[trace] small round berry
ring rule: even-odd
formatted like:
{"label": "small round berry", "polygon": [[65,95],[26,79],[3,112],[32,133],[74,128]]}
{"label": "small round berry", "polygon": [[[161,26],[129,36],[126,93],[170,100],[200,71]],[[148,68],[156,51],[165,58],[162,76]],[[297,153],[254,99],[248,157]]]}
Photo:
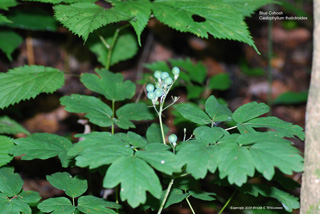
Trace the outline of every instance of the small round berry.
{"label": "small round berry", "polygon": [[153,92],[148,92],[147,96],[149,100],[150,99],[151,100],[155,98],[155,93]]}
{"label": "small round berry", "polygon": [[172,69],[172,73],[175,75],[179,75],[180,71],[181,70],[177,67],[173,67]]}
{"label": "small round berry", "polygon": [[157,88],[154,92],[156,97],[161,97],[163,94],[163,90],[159,88]]}
{"label": "small round berry", "polygon": [[168,139],[169,139],[170,144],[171,143],[175,143],[177,140],[177,136],[175,134],[171,134]]}
{"label": "small round berry", "polygon": [[163,79],[163,80],[168,77],[169,77],[169,73],[167,72],[162,72],[161,75],[161,79]]}
{"label": "small round berry", "polygon": [[158,79],[159,77],[160,79],[161,75],[162,72],[158,70],[157,69],[154,73],[154,77]]}
{"label": "small round berry", "polygon": [[167,77],[164,79],[164,83],[168,85],[171,85],[173,81],[171,77]]}
{"label": "small round berry", "polygon": [[154,86],[153,84],[147,84],[146,89],[148,92],[153,92],[155,87]]}

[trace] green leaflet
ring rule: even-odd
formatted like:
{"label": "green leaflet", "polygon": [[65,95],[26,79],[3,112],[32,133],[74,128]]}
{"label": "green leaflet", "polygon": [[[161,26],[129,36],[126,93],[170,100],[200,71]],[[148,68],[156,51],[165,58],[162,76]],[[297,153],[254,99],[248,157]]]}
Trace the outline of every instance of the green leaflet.
{"label": "green leaflet", "polygon": [[213,127],[211,128],[206,126],[202,126],[197,128],[193,132],[196,137],[197,140],[202,142],[203,143],[210,144],[214,144],[224,135],[224,131],[222,128],[218,127]]}
{"label": "green leaflet", "polygon": [[128,14],[126,14],[121,11],[114,8],[106,9],[97,5],[93,3],[76,3],[69,5],[58,5],[54,7],[55,13],[55,18],[71,31],[80,37],[82,37],[84,41],[86,41],[90,33],[99,28],[106,25],[111,23],[129,20],[132,17]]}
{"label": "green leaflet", "polygon": [[184,145],[178,150],[177,157],[181,165],[181,166],[186,165],[186,171],[192,175],[195,179],[199,179],[199,178],[203,179],[206,175],[208,170],[213,173],[216,171],[220,154],[221,154],[219,151],[219,147],[215,146],[208,146],[204,143],[200,143],[196,141],[189,141],[191,142],[185,145]]}
{"label": "green leaflet", "polygon": [[38,205],[38,207],[42,212],[56,214],[73,214],[76,208],[72,205],[70,200],[64,197],[59,197],[55,198],[51,198],[43,201]]}
{"label": "green leaflet", "polygon": [[41,93],[51,93],[55,91],[61,87],[64,83],[64,77],[63,72],[57,69],[48,67],[40,66],[32,65],[34,66],[25,66],[11,69],[6,73],[0,73],[0,92],[1,90],[0,99],[0,108],[2,109],[10,105],[18,102],[22,100],[33,98]]}
{"label": "green leaflet", "polygon": [[[179,203],[185,199],[188,195],[188,193],[183,193],[183,191],[179,189],[174,188],[174,189],[171,190],[167,200],[165,204],[164,208],[166,208],[174,204]],[[163,197],[161,199],[165,198],[164,197],[164,194]]]}
{"label": "green leaflet", "polygon": [[255,128],[268,128],[276,130],[279,134],[279,135],[283,135],[283,136],[292,138],[296,136],[302,140],[304,140],[305,136],[304,131],[303,133],[303,128],[297,125],[293,125],[292,123],[286,122],[276,117],[263,117],[261,118],[256,118],[249,121],[243,124],[243,125]]}
{"label": "green leaflet", "polygon": [[112,137],[111,133],[105,132],[90,132],[92,133],[84,134],[78,134],[74,136],[77,137],[82,138],[82,140],[72,146],[68,151],[67,155],[73,157],[75,156],[84,150],[85,148],[90,147],[94,147],[96,143],[97,144],[101,143],[104,144],[113,143],[114,141],[113,137]]}
{"label": "green leaflet", "polygon": [[278,104],[296,104],[305,103],[307,101],[308,97],[308,93],[307,91],[301,92],[294,92],[288,91],[290,92],[286,92],[279,95],[272,103],[277,105]]}
{"label": "green leaflet", "polygon": [[78,199],[78,204],[77,209],[82,212],[86,214],[116,214],[116,212],[108,208],[121,208],[121,206],[115,203],[106,201],[104,199],[92,196],[83,196]]}
{"label": "green leaflet", "polygon": [[194,198],[206,201],[212,201],[216,199],[213,197],[217,195],[215,193],[203,192],[199,192],[199,193],[197,192],[191,191],[189,192],[190,196],[194,197]]}
{"label": "green leaflet", "polygon": [[228,182],[231,184],[235,184],[238,186],[242,186],[247,180],[247,176],[253,176],[255,171],[253,158],[247,148],[241,147],[236,143],[231,143],[226,143],[216,145],[220,148],[220,153],[218,165],[219,171],[219,177],[222,179],[228,176]]}
{"label": "green leaflet", "polygon": [[65,191],[66,194],[72,198],[81,196],[84,192],[85,193],[88,187],[87,181],[83,179],[80,179],[78,176],[72,177],[69,173],[65,172],[58,172],[51,175],[46,176],[46,178],[50,183],[50,184],[59,189]]}
{"label": "green leaflet", "polygon": [[133,27],[136,33],[138,40],[139,45],[141,46],[141,41],[140,37],[142,32],[147,25],[148,22],[151,14],[151,9],[152,5],[150,1],[148,0],[140,0],[136,1],[128,1],[124,2],[118,1],[112,1],[112,3],[115,7],[116,8],[125,13],[130,15],[134,18],[130,20],[130,23]]}
{"label": "green leaflet", "polygon": [[187,103],[181,103],[183,104],[178,104],[173,107],[185,118],[191,121],[200,125],[205,125],[211,123],[211,120],[209,116],[201,110],[199,108]]}
{"label": "green leaflet", "polygon": [[243,105],[236,110],[233,114],[232,116],[235,121],[239,123],[242,123],[259,116],[269,112],[270,109],[269,108],[267,105],[263,103],[252,102]]}
{"label": "green leaflet", "polygon": [[127,200],[131,207],[135,208],[141,204],[146,203],[146,192],[149,191],[155,198],[160,198],[162,189],[159,179],[153,170],[146,162],[142,160],[137,157],[131,156],[126,156],[118,159],[111,164],[107,171],[106,175],[104,179],[103,186],[107,188],[112,188],[121,183],[120,195],[122,201]]}
{"label": "green leaflet", "polygon": [[0,116],[0,134],[13,134],[23,133],[29,135],[30,133],[23,127],[20,124],[6,116],[2,116],[1,118]]}
{"label": "green leaflet", "polygon": [[208,114],[211,118],[213,122],[227,121],[231,120],[232,114],[231,110],[228,109],[225,105],[221,105],[216,98],[212,95],[207,100],[205,104],[205,109]]}
{"label": "green leaflet", "polygon": [[12,22],[9,20],[9,19],[1,14],[0,15],[0,24],[4,24]]}
{"label": "green leaflet", "polygon": [[18,3],[17,4],[16,0],[2,0],[0,3],[0,9],[3,10],[7,10],[10,8],[8,7],[13,7],[17,5]]}
{"label": "green leaflet", "polygon": [[99,93],[105,96],[108,100],[121,101],[123,100],[132,98],[135,93],[136,88],[134,83],[128,80],[123,82],[123,75],[119,73],[113,73],[105,69],[102,69],[98,70],[97,68],[96,72],[98,75],[86,73],[81,75],[81,81],[86,87],[92,91]]}
{"label": "green leaflet", "polygon": [[292,212],[293,209],[297,209],[300,207],[299,203],[299,199],[277,188],[259,184],[247,184],[240,188],[245,193],[250,194],[256,197],[260,194],[260,195],[277,199],[288,212]]}
{"label": "green leaflet", "polygon": [[[152,123],[147,130],[146,135],[146,137],[149,143],[162,143],[163,140],[162,139],[160,125],[156,123]],[[164,135],[167,135],[169,131],[169,128],[167,126],[163,125],[164,133]]]}
{"label": "green leaflet", "polygon": [[29,191],[21,191],[22,189],[23,181],[19,175],[19,174],[14,173],[13,168],[5,167],[0,168],[0,205],[1,209],[0,210],[0,214],[17,213],[24,212],[22,213],[31,214],[31,209],[28,203],[36,203],[40,200],[40,196],[37,192]]}
{"label": "green leaflet", "polygon": [[120,138],[121,138],[122,141],[127,143],[135,148],[139,148],[144,147],[147,143],[146,139],[139,135],[133,132],[130,131],[125,134],[126,133],[117,133],[116,136]]}
{"label": "green leaflet", "polygon": [[[22,43],[23,39],[20,35],[12,31],[1,31],[0,34],[0,50],[4,52],[9,60],[12,61],[12,56],[11,56],[15,49],[18,48],[21,43]],[[8,22],[8,20],[6,17],[2,16],[2,22]]]}
{"label": "green leaflet", "polygon": [[61,97],[60,99],[61,105],[65,105],[66,107],[65,106],[66,111],[76,113],[86,113],[85,117],[87,117],[88,118],[90,122],[102,127],[107,127],[111,126],[113,122],[112,115],[113,113],[111,108],[106,104],[96,97],[76,94],[72,94],[74,95]]}
{"label": "green leaflet", "polygon": [[101,144],[95,144],[94,147],[90,146],[89,147],[85,147],[82,151],[76,158],[76,165],[81,167],[85,167],[89,166],[90,169],[96,168],[100,166],[107,165],[111,163],[124,156],[129,156],[133,154],[133,150],[130,148],[122,146],[124,145],[110,144],[103,144],[99,143]]}
{"label": "green leaflet", "polygon": [[9,197],[12,197],[20,193],[21,189],[22,189],[23,181],[20,176],[19,174],[15,173],[14,172],[13,168],[5,167],[1,168],[0,169],[0,176],[1,180],[0,185],[0,192],[4,194]]}
{"label": "green leaflet", "polygon": [[10,162],[13,158],[13,156],[9,154],[9,151],[14,145],[13,139],[9,138],[10,137],[0,135],[0,167],[1,167],[5,165]]}
{"label": "green leaflet", "polygon": [[[148,69],[153,71],[153,72],[157,70],[164,71],[169,71],[171,70],[167,63],[164,61],[159,61],[155,62],[146,64],[144,64],[144,67],[148,68]],[[180,79],[180,76],[179,77]]]}
{"label": "green leaflet", "polygon": [[37,8],[33,8],[33,10],[28,9],[28,10],[21,8],[23,9],[17,9],[15,10],[9,15],[7,17],[11,22],[5,25],[12,28],[17,28],[29,30],[50,31],[56,31],[58,24],[54,18],[53,18],[51,13],[47,12],[46,10],[42,10]]}
{"label": "green leaflet", "polygon": [[188,85],[186,86],[187,90],[187,96],[188,100],[193,99],[199,98],[205,89],[204,87],[195,85]]}
{"label": "green leaflet", "polygon": [[[201,37],[208,38],[208,33],[219,39],[229,39],[244,42],[252,46],[256,49],[246,25],[244,21],[244,15],[240,13],[233,5],[227,2],[219,1],[210,1],[202,0],[204,1],[188,0],[190,1],[176,0],[171,1],[165,0],[158,0],[153,3],[152,11],[157,19],[172,28],[182,32],[189,32]],[[194,21],[194,16],[196,15],[203,18],[203,22]]]}
{"label": "green leaflet", "polygon": [[11,148],[10,152],[15,156],[19,156],[25,154],[21,159],[24,160],[43,159],[47,159],[55,156],[59,156],[61,162],[63,167],[67,167],[70,161],[67,155],[68,149],[71,148],[72,144],[67,138],[61,137],[57,135],[45,133],[36,133],[24,138],[17,139],[13,142],[18,145]]}
{"label": "green leaflet", "polygon": [[[110,61],[110,66],[122,61],[129,59],[136,55],[138,51],[138,47],[135,36],[128,30],[123,30],[119,32],[119,36],[114,45],[111,56]],[[92,34],[87,41],[87,45],[92,52],[96,55],[99,62],[104,66],[106,65],[108,57],[109,49],[101,41],[99,37],[100,35],[109,45],[112,43],[114,31],[117,30],[112,26],[108,26],[107,28],[99,30],[97,34]]]}
{"label": "green leaflet", "polygon": [[131,121],[131,120],[136,121],[147,120],[154,119],[154,116],[150,111],[146,103],[130,103],[125,105],[121,107],[116,111],[117,119],[115,120],[115,124],[119,126],[120,128],[124,129],[135,128],[135,126]]}
{"label": "green leaflet", "polygon": [[215,90],[225,90],[229,88],[231,84],[231,81],[229,75],[226,73],[221,73],[212,77],[209,82],[209,88]]}
{"label": "green leaflet", "polygon": [[32,1],[36,2],[49,3],[53,4],[66,3],[68,4],[73,3],[80,3],[91,2],[93,3],[97,1],[95,0],[22,0],[25,1]]}
{"label": "green leaflet", "polygon": [[181,168],[179,161],[176,156],[176,155],[169,151],[158,150],[148,151],[137,151],[135,155],[140,158],[146,161],[147,162],[156,169],[160,171],[169,175],[172,175],[173,172],[180,172]]}

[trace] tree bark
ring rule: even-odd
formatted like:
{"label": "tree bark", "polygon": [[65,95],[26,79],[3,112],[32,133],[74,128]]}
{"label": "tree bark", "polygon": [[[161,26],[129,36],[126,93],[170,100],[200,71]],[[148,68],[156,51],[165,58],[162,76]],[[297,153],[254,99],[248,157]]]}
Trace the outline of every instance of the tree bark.
{"label": "tree bark", "polygon": [[300,214],[313,214],[320,213],[320,0],[314,0],[314,21],[313,44],[313,56],[312,67],[311,80],[307,105],[306,120],[306,130],[305,151],[304,155],[305,159],[304,171],[302,179],[301,201],[301,205]]}

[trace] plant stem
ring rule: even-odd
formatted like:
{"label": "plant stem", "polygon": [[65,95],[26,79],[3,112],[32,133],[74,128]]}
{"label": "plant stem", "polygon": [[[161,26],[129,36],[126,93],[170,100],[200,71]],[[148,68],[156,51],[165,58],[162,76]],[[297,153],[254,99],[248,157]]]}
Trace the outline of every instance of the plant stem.
{"label": "plant stem", "polygon": [[73,196],[72,199],[72,205],[75,206],[75,200]]}
{"label": "plant stem", "polygon": [[108,56],[107,54],[107,59],[106,63],[105,68],[108,70],[110,67],[112,52],[116,42],[119,35],[119,32],[123,29],[129,26],[129,24],[128,24],[126,25],[125,25],[121,27],[117,28],[113,36],[112,41],[109,47]]}
{"label": "plant stem", "polygon": [[165,205],[165,203],[170,193],[172,186],[174,182],[174,178],[173,180],[172,178],[169,184],[166,192],[165,197],[164,197],[160,207],[157,213],[157,214],[161,214],[162,211]]}
{"label": "plant stem", "polygon": [[185,198],[187,199],[186,200],[193,214],[196,214],[189,200],[188,201],[189,196]]}
{"label": "plant stem", "polygon": [[164,132],[162,118],[162,113],[163,109],[162,111],[163,106],[163,102],[162,104],[161,102],[160,107],[158,114],[160,126],[161,132],[163,143],[164,144],[166,145],[165,137]]}
{"label": "plant stem", "polygon": [[235,126],[225,129],[226,131],[231,130],[235,128],[237,128],[237,126]]}
{"label": "plant stem", "polygon": [[218,214],[221,214],[228,205],[236,193],[237,192],[237,188],[232,194],[228,200]]}

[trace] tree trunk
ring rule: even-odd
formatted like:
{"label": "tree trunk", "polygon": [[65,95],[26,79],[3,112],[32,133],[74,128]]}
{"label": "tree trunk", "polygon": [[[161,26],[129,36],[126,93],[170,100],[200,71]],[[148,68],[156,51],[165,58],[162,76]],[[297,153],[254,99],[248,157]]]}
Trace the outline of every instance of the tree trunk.
{"label": "tree trunk", "polygon": [[305,162],[304,171],[302,179],[301,201],[301,205],[300,214],[313,214],[320,213],[320,0],[314,0],[314,26],[313,41],[314,45],[311,80],[310,86],[307,106],[306,121],[306,130],[305,153]]}

